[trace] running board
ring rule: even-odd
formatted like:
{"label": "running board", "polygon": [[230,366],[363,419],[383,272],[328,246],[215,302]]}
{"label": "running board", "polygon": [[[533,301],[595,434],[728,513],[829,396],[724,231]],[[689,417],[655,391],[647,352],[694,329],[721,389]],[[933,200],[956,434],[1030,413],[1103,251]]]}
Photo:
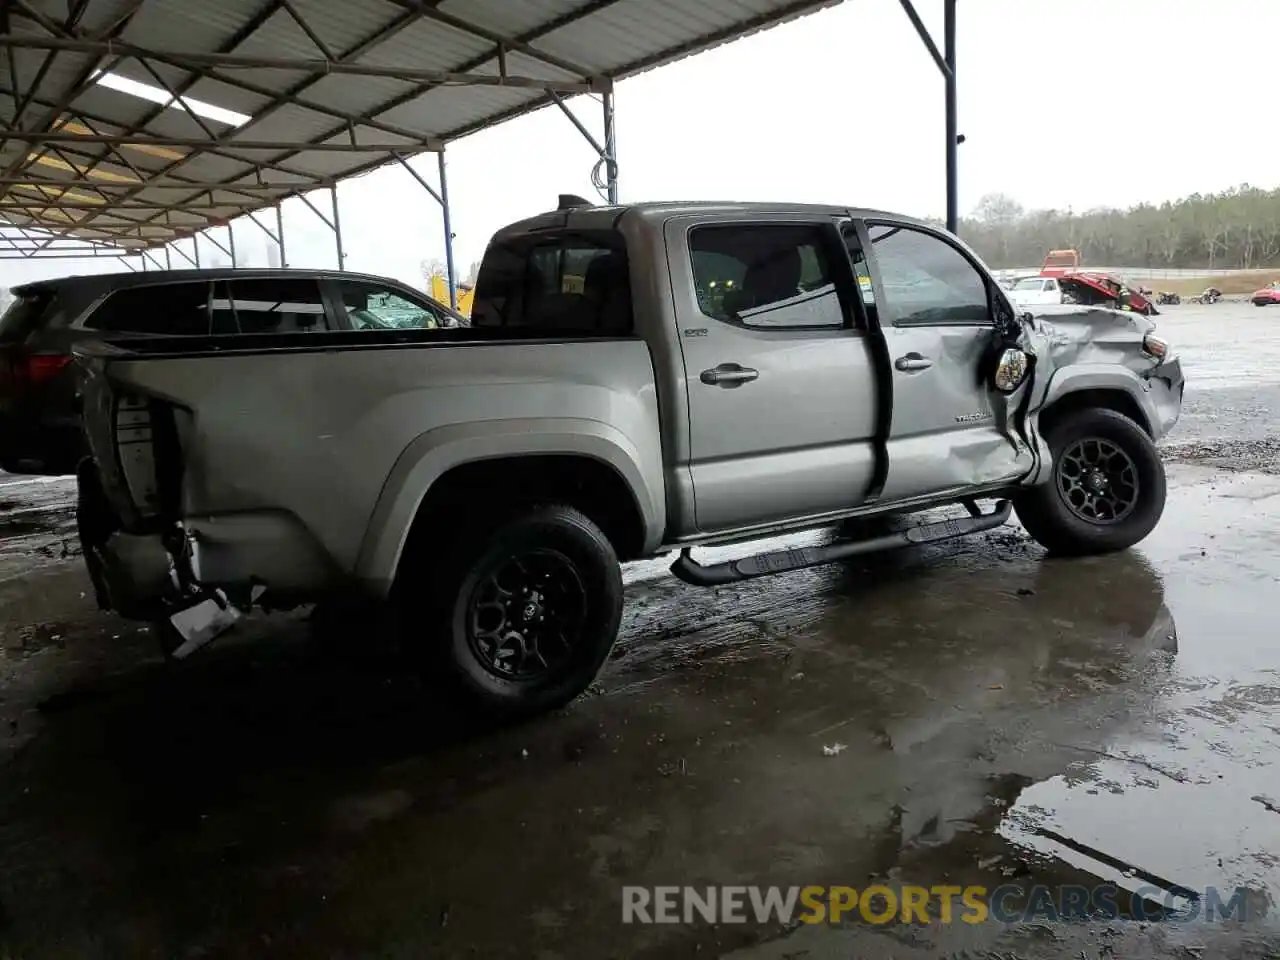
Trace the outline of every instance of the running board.
{"label": "running board", "polygon": [[905,530],[864,540],[776,551],[710,565],[703,565],[693,560],[687,546],[670,567],[671,572],[684,582],[698,586],[713,586],[831,563],[854,556],[914,545],[937,542],[996,528],[1006,523],[1011,515],[1012,505],[1008,500],[997,501],[992,513],[983,514],[972,500],[964,504],[972,516],[918,525]]}

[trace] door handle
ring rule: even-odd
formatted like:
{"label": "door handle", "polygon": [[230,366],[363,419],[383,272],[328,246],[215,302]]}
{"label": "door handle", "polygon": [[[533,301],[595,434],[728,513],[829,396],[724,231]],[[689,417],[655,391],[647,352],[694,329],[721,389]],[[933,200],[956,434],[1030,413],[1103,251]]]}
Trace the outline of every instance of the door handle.
{"label": "door handle", "polygon": [[911,353],[898,358],[895,362],[895,368],[900,371],[905,371],[907,372],[924,370],[929,368],[933,365],[933,361],[918,354]]}
{"label": "door handle", "polygon": [[723,363],[715,367],[702,371],[700,375],[701,382],[708,385],[719,385],[727,387],[735,387],[747,382],[755,380],[759,377],[759,372],[755,369],[743,367],[736,363]]}

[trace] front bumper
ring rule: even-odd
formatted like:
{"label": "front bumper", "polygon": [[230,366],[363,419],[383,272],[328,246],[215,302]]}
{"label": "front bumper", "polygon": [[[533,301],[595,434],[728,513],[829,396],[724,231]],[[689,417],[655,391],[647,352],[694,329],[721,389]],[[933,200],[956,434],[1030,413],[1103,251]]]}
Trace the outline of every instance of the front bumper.
{"label": "front bumper", "polygon": [[1185,379],[1179,357],[1173,356],[1167,358],[1151,370],[1145,380],[1145,392],[1148,403],[1147,413],[1155,440],[1160,440],[1172,430],[1180,417],[1185,386]]}

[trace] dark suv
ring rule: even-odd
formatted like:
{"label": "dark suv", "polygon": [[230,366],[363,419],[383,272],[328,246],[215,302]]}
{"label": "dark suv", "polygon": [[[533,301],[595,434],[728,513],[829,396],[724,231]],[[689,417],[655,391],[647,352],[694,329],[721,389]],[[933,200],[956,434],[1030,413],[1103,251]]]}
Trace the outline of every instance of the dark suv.
{"label": "dark suv", "polygon": [[250,333],[303,335],[314,332],[467,326],[468,319],[398,281],[349,273],[282,269],[232,269],[228,268],[68,277],[14,287],[15,301],[0,319],[0,469],[11,473],[70,474],[84,453],[71,353],[73,346],[86,339],[186,335],[200,336]]}

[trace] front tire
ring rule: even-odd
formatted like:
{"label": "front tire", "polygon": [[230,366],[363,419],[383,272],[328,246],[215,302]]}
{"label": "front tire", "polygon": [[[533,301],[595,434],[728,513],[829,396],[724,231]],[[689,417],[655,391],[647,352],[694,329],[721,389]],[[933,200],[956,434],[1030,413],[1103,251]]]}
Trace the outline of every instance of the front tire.
{"label": "front tire", "polygon": [[1032,537],[1053,553],[1063,555],[1101,554],[1125,549],[1143,540],[1160,521],[1166,498],[1166,479],[1160,455],[1150,437],[1133,420],[1108,409],[1092,408],[1070,413],[1045,434],[1054,459],[1051,479],[1027,491],[1014,503],[1019,519]]}
{"label": "front tire", "polygon": [[463,523],[430,563],[410,563],[401,575],[411,580],[397,584],[402,636],[411,648],[424,649],[433,674],[470,705],[487,714],[506,718],[530,715],[557,708],[574,699],[590,685],[608,657],[620,628],[623,594],[620,568],[613,546],[596,524],[576,509],[562,505],[525,506],[502,521],[469,528]]}

